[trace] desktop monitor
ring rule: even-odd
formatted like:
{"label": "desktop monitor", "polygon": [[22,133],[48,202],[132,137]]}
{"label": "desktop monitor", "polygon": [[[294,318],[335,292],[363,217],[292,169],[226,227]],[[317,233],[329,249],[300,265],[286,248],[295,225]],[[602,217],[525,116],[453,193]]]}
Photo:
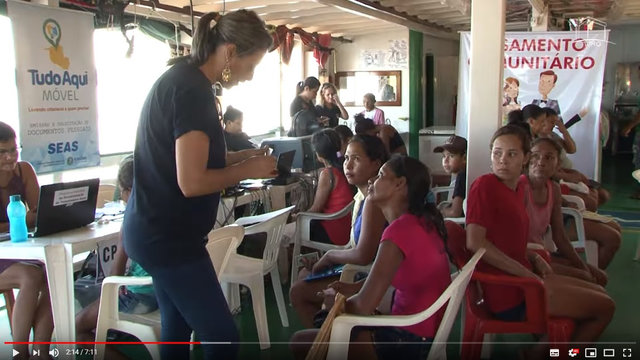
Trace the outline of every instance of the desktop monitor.
{"label": "desktop monitor", "polygon": [[306,136],[304,137],[282,137],[266,138],[261,142],[261,146],[268,146],[273,149],[272,155],[277,157],[282,153],[295,150],[295,155],[293,161],[292,168],[299,168],[306,173],[319,168],[321,164],[317,160],[311,144],[311,136]]}

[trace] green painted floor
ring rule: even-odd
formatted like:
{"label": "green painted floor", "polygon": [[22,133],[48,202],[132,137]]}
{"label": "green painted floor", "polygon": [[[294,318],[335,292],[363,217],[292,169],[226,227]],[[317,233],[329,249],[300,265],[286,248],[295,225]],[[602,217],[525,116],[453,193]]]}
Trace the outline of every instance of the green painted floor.
{"label": "green painted floor", "polygon": [[[622,358],[622,348],[631,347],[636,357],[640,357],[640,349],[637,345],[611,344],[613,342],[635,342],[640,340],[640,263],[632,260],[640,235],[640,229],[625,227],[623,234],[623,244],[607,271],[609,275],[608,293],[616,300],[617,308],[613,319],[599,341],[609,344],[598,344],[598,348],[615,348],[617,358]],[[257,341],[257,334],[249,294],[242,294],[242,310],[235,318],[241,336],[240,359],[260,359],[281,360],[292,359],[288,346],[288,341],[293,333],[302,328],[293,309],[289,307],[288,311],[290,327],[286,328],[282,327],[279,317],[271,285],[269,282],[265,288],[269,328],[272,345],[270,349],[260,351]],[[613,158],[605,156],[603,161],[602,182],[605,188],[609,189],[612,195],[611,201],[603,206],[603,210],[622,212],[639,216],[640,200],[629,199],[628,196],[640,187],[630,175],[632,170],[630,154]],[[519,351],[527,347],[517,342],[532,341],[532,337],[528,335],[497,336],[496,341],[502,343],[494,345],[492,359],[517,359]],[[457,359],[460,335],[460,323],[459,318],[452,330],[448,351],[449,359]],[[5,310],[0,312],[0,340],[11,339]],[[9,346],[0,343],[0,359],[9,359],[11,351]],[[285,297],[288,301],[288,285],[284,286]],[[201,353],[196,350],[195,359],[202,358]]]}

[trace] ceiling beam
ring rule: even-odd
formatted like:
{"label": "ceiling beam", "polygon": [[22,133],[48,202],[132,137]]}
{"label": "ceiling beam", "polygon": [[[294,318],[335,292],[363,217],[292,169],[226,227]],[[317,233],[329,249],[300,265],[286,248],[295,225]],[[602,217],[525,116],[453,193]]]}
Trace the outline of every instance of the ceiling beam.
{"label": "ceiling beam", "polygon": [[200,5],[214,5],[217,11],[222,11],[223,7],[224,7],[226,11],[231,11],[244,8],[247,9],[251,9],[273,5],[286,4],[294,5],[291,0],[269,0],[268,2],[264,0],[248,0],[232,1],[210,0],[193,0],[193,4],[194,8]]}
{"label": "ceiling beam", "polygon": [[377,3],[367,0],[314,0],[319,3],[336,7],[375,17],[382,20],[398,24],[409,28],[438,38],[457,39],[457,34],[444,27],[398,11],[392,8],[384,7]]}
{"label": "ceiling beam", "polygon": [[430,4],[432,3],[426,4],[418,4],[420,5],[410,6],[400,5],[393,7],[397,10],[403,12],[411,12],[427,10],[442,10],[440,9],[452,10],[454,10],[445,5],[443,5],[438,2],[439,3]]}
{"label": "ceiling beam", "polygon": [[293,18],[301,17],[322,15],[327,14],[336,14],[337,12],[344,13],[334,8],[320,5],[320,7],[308,10],[293,11],[293,12],[284,11],[269,13],[261,16],[262,19],[268,22],[275,20],[290,20]]}

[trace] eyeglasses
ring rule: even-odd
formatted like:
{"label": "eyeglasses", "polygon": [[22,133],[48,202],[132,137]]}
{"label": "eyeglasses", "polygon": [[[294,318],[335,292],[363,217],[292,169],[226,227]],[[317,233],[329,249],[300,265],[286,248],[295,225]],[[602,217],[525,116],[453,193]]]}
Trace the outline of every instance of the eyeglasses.
{"label": "eyeglasses", "polygon": [[22,148],[20,147],[13,147],[15,148],[7,149],[0,149],[0,157],[12,156],[12,157],[17,155],[18,151]]}

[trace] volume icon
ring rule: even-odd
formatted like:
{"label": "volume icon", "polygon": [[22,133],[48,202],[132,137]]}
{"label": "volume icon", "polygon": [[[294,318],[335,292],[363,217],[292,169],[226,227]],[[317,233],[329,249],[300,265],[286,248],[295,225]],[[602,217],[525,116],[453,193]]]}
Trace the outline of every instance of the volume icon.
{"label": "volume icon", "polygon": [[54,358],[59,356],[59,350],[56,348],[55,348],[51,350],[50,349],[49,354],[50,356],[54,357]]}

